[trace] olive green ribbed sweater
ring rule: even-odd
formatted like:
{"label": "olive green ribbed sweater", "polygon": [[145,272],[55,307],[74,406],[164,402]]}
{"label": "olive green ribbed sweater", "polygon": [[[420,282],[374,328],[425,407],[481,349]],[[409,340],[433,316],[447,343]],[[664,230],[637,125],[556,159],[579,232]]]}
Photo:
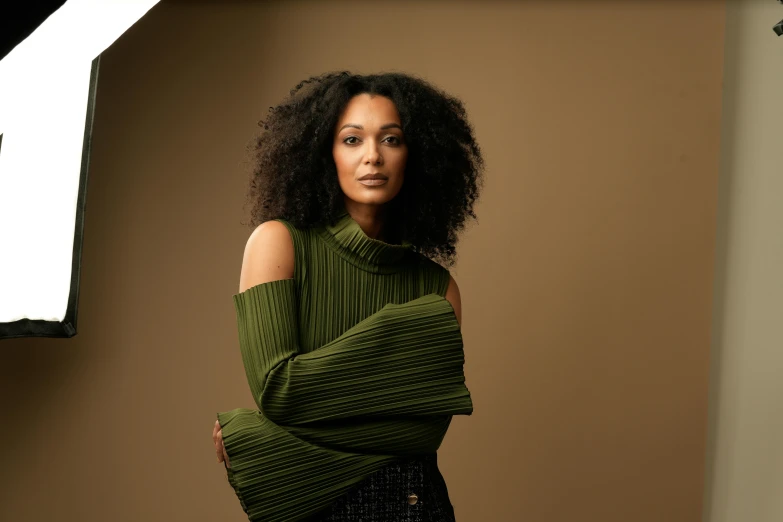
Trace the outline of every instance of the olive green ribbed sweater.
{"label": "olive green ribbed sweater", "polygon": [[295,278],[256,285],[233,297],[237,318],[240,349],[247,379],[259,410],[240,408],[217,414],[231,467],[227,469],[228,479],[250,520],[269,522],[307,520],[323,511],[362,480],[399,457],[436,452],[455,414],[472,414],[473,406],[463,373],[464,357],[461,331],[450,303],[444,297],[449,281],[449,271],[412,250],[411,244],[393,245],[368,237],[346,211],[336,223],[302,230],[281,219],[290,232],[295,250]]}

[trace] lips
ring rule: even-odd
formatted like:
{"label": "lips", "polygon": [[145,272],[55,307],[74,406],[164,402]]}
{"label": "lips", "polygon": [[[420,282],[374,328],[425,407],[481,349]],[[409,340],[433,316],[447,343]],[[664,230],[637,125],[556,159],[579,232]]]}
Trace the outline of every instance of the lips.
{"label": "lips", "polygon": [[382,174],[378,173],[374,173],[372,174],[368,174],[363,176],[358,179],[360,180],[386,180],[389,178],[388,177]]}

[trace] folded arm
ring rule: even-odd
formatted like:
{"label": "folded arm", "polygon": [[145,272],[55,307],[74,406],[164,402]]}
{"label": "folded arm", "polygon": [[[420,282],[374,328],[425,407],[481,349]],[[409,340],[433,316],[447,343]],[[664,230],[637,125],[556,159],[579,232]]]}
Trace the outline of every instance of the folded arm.
{"label": "folded arm", "polygon": [[441,296],[430,294],[402,304],[388,304],[379,311],[357,324],[335,340],[306,354],[298,353],[296,326],[296,305],[295,286],[292,280],[281,280],[251,287],[243,294],[235,297],[240,333],[240,346],[248,379],[261,412],[279,425],[291,425],[358,417],[420,416],[466,414],[473,413],[470,395],[465,385],[462,336],[451,305]]}

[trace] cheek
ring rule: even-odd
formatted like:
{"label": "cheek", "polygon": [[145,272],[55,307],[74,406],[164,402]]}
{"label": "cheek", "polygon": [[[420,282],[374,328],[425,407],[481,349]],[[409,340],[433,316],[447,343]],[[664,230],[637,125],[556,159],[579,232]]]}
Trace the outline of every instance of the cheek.
{"label": "cheek", "polygon": [[342,175],[344,173],[346,166],[346,159],[344,155],[340,151],[334,150],[333,153],[333,157],[334,161],[338,174]]}
{"label": "cheek", "polygon": [[336,151],[334,154],[334,161],[337,174],[337,181],[344,193],[347,193],[353,190],[352,181],[354,177],[355,168],[351,165],[351,161],[349,155],[347,155],[342,151]]}
{"label": "cheek", "polygon": [[397,170],[401,173],[404,173],[407,162],[407,152],[404,153],[395,158],[395,166]]}
{"label": "cheek", "polygon": [[341,148],[337,148],[333,150],[333,157],[339,172],[340,171],[353,168],[356,162],[356,154],[352,154],[351,151],[346,150]]}

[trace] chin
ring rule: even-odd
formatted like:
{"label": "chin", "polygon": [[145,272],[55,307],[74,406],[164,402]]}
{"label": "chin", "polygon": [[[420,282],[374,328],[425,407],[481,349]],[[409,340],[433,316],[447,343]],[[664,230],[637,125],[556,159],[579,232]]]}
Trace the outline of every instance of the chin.
{"label": "chin", "polygon": [[359,204],[376,205],[382,205],[391,201],[396,197],[397,193],[386,190],[372,189],[363,190],[357,191],[347,194],[348,198]]}
{"label": "chin", "polygon": [[351,197],[355,202],[360,204],[375,205],[382,205],[387,203],[393,200],[395,197],[387,195],[382,195],[378,194],[378,195]]}

